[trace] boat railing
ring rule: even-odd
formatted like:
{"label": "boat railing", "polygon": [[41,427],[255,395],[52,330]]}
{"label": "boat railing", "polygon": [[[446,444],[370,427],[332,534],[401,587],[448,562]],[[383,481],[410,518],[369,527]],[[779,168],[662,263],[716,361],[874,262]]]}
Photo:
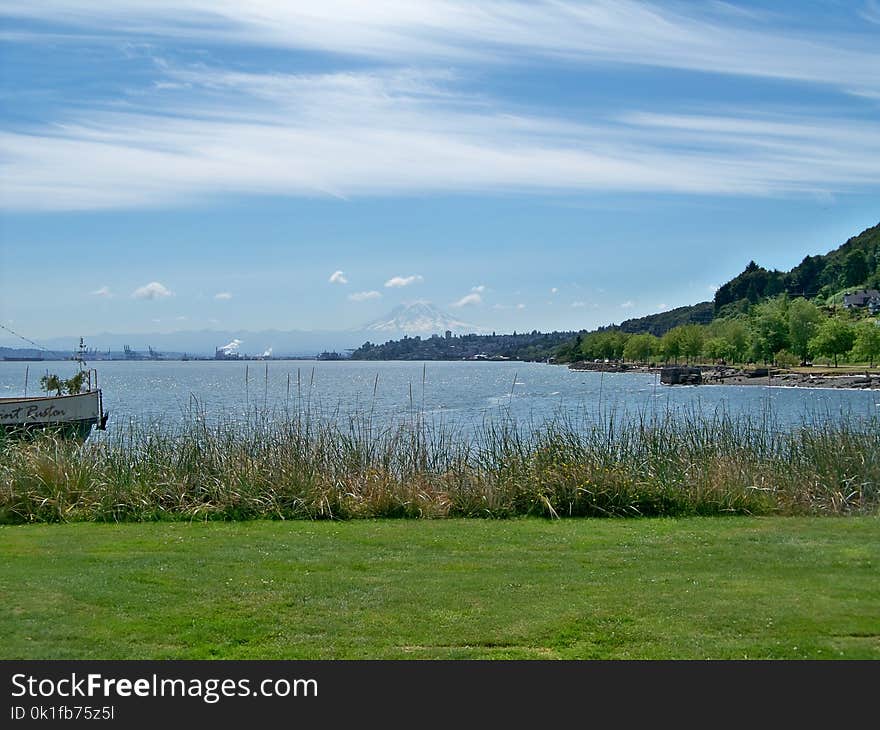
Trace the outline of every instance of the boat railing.
{"label": "boat railing", "polygon": [[98,377],[97,370],[93,368],[87,369],[87,381],[88,391],[97,390],[98,388]]}

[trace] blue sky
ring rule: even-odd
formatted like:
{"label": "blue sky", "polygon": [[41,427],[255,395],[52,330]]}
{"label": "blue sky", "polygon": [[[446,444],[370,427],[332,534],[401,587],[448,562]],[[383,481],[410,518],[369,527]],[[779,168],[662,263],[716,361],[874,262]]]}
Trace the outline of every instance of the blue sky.
{"label": "blue sky", "polygon": [[827,251],[880,219],[880,2],[637,2],[633,0],[486,2],[456,0],[277,2],[266,0],[42,0],[5,0],[0,6],[3,100],[0,139],[0,321],[29,337],[202,329],[350,329],[376,318],[403,301],[429,300],[459,319],[499,331],[592,327],[711,298],[715,286],[741,271],[749,260],[786,269],[808,255]]}

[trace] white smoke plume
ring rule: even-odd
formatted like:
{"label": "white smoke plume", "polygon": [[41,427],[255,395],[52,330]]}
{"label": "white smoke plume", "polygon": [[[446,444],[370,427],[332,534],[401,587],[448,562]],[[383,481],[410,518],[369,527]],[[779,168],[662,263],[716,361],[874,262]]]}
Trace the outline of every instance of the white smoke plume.
{"label": "white smoke plume", "polygon": [[228,355],[232,354],[237,353],[242,343],[242,341],[236,338],[222,347],[218,348],[218,350]]}

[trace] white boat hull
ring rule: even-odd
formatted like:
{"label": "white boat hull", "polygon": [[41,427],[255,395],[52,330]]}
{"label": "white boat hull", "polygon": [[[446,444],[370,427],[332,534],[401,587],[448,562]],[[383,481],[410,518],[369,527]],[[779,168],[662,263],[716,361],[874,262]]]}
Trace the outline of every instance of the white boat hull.
{"label": "white boat hull", "polygon": [[100,388],[83,393],[74,395],[0,399],[0,427],[8,432],[29,431],[35,429],[56,428],[60,430],[73,432],[83,437],[87,436],[94,425],[103,428],[106,420],[102,407],[102,396]]}

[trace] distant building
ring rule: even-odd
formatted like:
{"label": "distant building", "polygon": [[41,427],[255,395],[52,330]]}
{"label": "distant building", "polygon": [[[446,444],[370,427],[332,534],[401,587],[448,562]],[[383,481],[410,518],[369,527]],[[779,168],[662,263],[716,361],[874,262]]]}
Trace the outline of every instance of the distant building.
{"label": "distant building", "polygon": [[345,356],[335,351],[331,352],[325,351],[316,356],[318,360],[329,361],[337,361],[346,359]]}
{"label": "distant building", "polygon": [[242,341],[236,338],[222,347],[217,347],[215,350],[215,360],[238,360],[242,359],[239,350]]}
{"label": "distant building", "polygon": [[141,352],[136,351],[128,345],[124,345],[123,350],[125,360],[143,360],[147,359],[147,355]]}
{"label": "distant building", "polygon": [[237,351],[224,348],[216,348],[214,360],[237,360],[242,359]]}
{"label": "distant building", "polygon": [[844,295],[844,308],[857,308],[867,307],[873,312],[880,311],[880,291],[873,289],[865,289],[854,292]]}

